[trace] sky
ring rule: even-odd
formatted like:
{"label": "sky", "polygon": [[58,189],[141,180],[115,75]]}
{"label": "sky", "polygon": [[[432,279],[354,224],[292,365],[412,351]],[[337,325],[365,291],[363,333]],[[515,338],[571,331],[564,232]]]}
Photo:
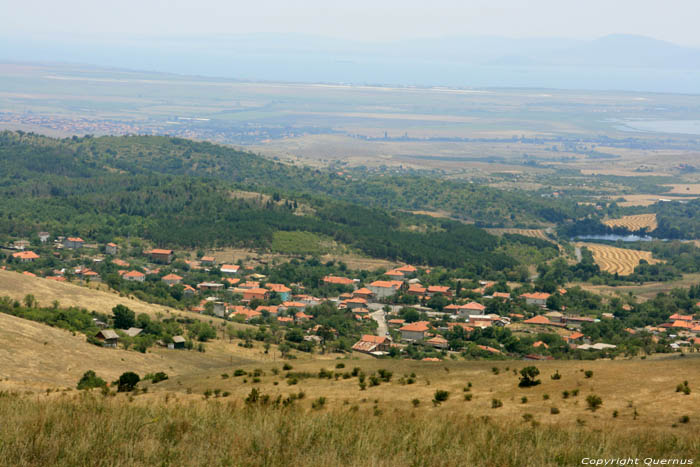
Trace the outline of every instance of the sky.
{"label": "sky", "polygon": [[267,33],[301,33],[367,41],[387,41],[411,38],[457,36],[556,37],[591,39],[614,33],[644,35],[688,46],[700,47],[700,28],[696,26],[700,13],[700,1],[695,0],[348,0],[341,2],[330,0],[260,0],[256,1],[222,0],[0,0],[0,35],[49,39],[75,35],[87,37],[124,35],[137,36],[193,35]]}

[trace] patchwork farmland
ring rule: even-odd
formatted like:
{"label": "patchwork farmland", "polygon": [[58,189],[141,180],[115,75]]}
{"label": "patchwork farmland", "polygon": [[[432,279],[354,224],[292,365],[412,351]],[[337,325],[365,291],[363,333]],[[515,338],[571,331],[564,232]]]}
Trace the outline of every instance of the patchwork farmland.
{"label": "patchwork farmland", "polygon": [[647,229],[647,231],[652,231],[656,229],[658,225],[657,224],[656,214],[652,213],[648,214],[631,215],[616,219],[609,219],[603,222],[604,224],[610,227],[621,227],[626,228],[631,231],[638,231],[643,229]]}
{"label": "patchwork farmland", "polygon": [[577,243],[576,247],[585,247],[589,249],[593,255],[595,261],[602,271],[623,276],[632,274],[635,268],[643,258],[647,263],[654,264],[663,262],[653,258],[651,252],[614,247],[606,245],[590,243]]}

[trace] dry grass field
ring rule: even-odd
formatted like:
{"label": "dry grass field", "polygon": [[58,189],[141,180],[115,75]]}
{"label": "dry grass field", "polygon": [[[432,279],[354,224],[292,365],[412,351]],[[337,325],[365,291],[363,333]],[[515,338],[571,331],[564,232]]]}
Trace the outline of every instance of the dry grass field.
{"label": "dry grass field", "polygon": [[623,276],[631,274],[642,258],[651,264],[663,262],[653,258],[651,252],[620,248],[600,244],[590,243],[577,243],[576,247],[587,247],[592,253],[595,261],[603,271]]}
{"label": "dry grass field", "polygon": [[637,231],[646,228],[648,232],[657,229],[657,223],[656,214],[652,213],[650,214],[645,214],[625,216],[617,219],[608,219],[603,223],[611,227],[621,227],[626,228],[631,231]]}
{"label": "dry grass field", "polygon": [[632,195],[625,195],[621,196],[625,201],[617,203],[622,207],[641,206],[645,207],[657,203],[660,199],[669,200],[685,200],[694,199],[697,197],[684,197],[661,195],[637,194]]}
{"label": "dry grass field", "polygon": [[700,195],[700,184],[675,184],[673,185],[667,185],[670,189],[668,193],[673,194],[699,195]]}
{"label": "dry grass field", "polygon": [[589,283],[573,283],[572,286],[579,286],[585,290],[588,290],[594,293],[610,296],[633,294],[638,300],[643,301],[654,298],[658,293],[668,293],[675,288],[687,288],[693,285],[700,283],[700,273],[684,275],[682,279],[664,282],[649,282],[642,285],[609,286],[605,285],[593,285]]}

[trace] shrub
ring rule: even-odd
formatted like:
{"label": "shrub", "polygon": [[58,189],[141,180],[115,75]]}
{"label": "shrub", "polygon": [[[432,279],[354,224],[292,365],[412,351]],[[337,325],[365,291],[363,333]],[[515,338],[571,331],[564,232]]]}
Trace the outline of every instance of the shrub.
{"label": "shrub", "polygon": [[562,395],[563,399],[567,399],[568,398],[570,394],[568,390],[567,392],[566,390],[562,392]]}
{"label": "shrub", "polygon": [[593,375],[593,371],[591,370],[586,370],[584,373],[585,378],[591,378]]}
{"label": "shrub", "polygon": [[83,375],[79,381],[77,385],[77,389],[84,390],[101,387],[105,387],[106,389],[107,383],[103,379],[97,376],[93,370],[87,370]]}
{"label": "shrub", "polygon": [[535,379],[540,373],[536,367],[532,366],[524,367],[520,372],[521,376],[520,378],[519,387],[531,387],[540,384],[540,380]]}
{"label": "shrub", "polygon": [[613,418],[617,418],[619,414],[618,410],[614,410],[612,414]]}
{"label": "shrub", "polygon": [[228,379],[229,377],[230,376],[226,373],[222,373],[224,374],[221,374],[221,378],[224,379]]}
{"label": "shrub", "polygon": [[602,404],[602,399],[598,396],[594,394],[590,394],[592,395],[587,396],[586,401],[588,405],[588,408],[592,411],[596,411]]}
{"label": "shrub", "polygon": [[335,367],[336,369],[340,369],[345,368],[345,364],[343,363],[337,363]]}
{"label": "shrub", "polygon": [[369,379],[369,386],[372,387],[380,385],[380,380],[377,376],[373,375],[371,375]]}
{"label": "shrub", "polygon": [[554,380],[560,380],[561,378],[561,374],[560,374],[557,369],[555,373],[551,375],[551,379]]}
{"label": "shrub", "polygon": [[385,369],[379,369],[378,372],[379,376],[382,380],[386,382],[390,382],[393,374],[392,372]]}
{"label": "shrub", "polygon": [[129,392],[133,390],[141,379],[136,373],[132,372],[124,372],[120,377],[117,382],[118,388],[117,392]]}
{"label": "shrub", "polygon": [[529,422],[533,420],[534,418],[534,416],[530,413],[526,413],[522,415],[523,419],[525,422]]}
{"label": "shrub", "polygon": [[547,394],[543,394],[543,400],[549,400],[550,396]]}
{"label": "shrub", "polygon": [[413,399],[412,402],[413,407],[418,407],[420,403],[420,400],[416,398],[417,399]]}
{"label": "shrub", "polygon": [[351,374],[353,377],[357,377],[360,373],[361,369],[358,367],[354,367]]}
{"label": "shrub", "polygon": [[464,394],[464,400],[466,401],[470,401],[472,400],[472,396],[474,396],[470,393],[466,393],[468,394]]}
{"label": "shrub", "polygon": [[247,374],[246,371],[245,371],[241,369],[236,369],[233,374],[234,377],[244,376]]}
{"label": "shrub", "polygon": [[439,405],[443,402],[447,401],[449,397],[449,392],[444,390],[436,390],[434,394],[434,397],[432,401],[435,406]]}
{"label": "shrub", "polygon": [[555,415],[560,413],[560,410],[556,407],[551,407],[550,412],[551,414]]}
{"label": "shrub", "polygon": [[688,384],[688,381],[684,381],[683,383],[678,384],[676,388],[676,392],[681,392],[686,395],[689,395],[691,391]]}
{"label": "shrub", "polygon": [[293,368],[289,363],[285,363],[283,366],[283,370],[286,371],[288,371],[292,369]]}
{"label": "shrub", "polygon": [[325,405],[326,401],[326,397],[320,397],[313,401],[312,404],[312,408],[316,410],[318,410],[322,409]]}
{"label": "shrub", "polygon": [[500,371],[499,370],[497,367],[492,367],[492,372],[494,375],[498,375]]}
{"label": "shrub", "polygon": [[502,407],[503,405],[502,401],[499,399],[497,399],[493,398],[491,404],[491,408],[494,409]]}
{"label": "shrub", "polygon": [[689,423],[690,419],[688,415],[684,415],[680,417],[679,422],[685,424]]}
{"label": "shrub", "polygon": [[524,396],[522,397],[521,398],[521,403],[524,404],[528,402],[528,398]]}
{"label": "shrub", "polygon": [[153,384],[166,380],[169,378],[167,374],[163,372],[158,372],[154,374],[153,374],[151,378]]}

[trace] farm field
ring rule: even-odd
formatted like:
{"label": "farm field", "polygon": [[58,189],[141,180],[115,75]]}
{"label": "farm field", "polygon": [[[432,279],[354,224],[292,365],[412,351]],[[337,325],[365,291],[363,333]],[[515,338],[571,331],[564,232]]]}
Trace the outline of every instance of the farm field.
{"label": "farm field", "polygon": [[547,234],[546,229],[529,229],[507,228],[488,228],[487,231],[491,233],[496,235],[511,234],[516,234],[536,238],[543,240],[549,241],[553,241]]}
{"label": "farm field", "polygon": [[608,219],[603,223],[611,227],[621,227],[626,228],[631,231],[636,231],[644,229],[651,232],[657,228],[657,223],[656,214],[652,213],[648,214],[631,215],[616,219]]}
{"label": "farm field", "polygon": [[623,207],[641,206],[645,207],[656,203],[660,200],[664,200],[681,201],[685,200],[696,199],[698,196],[686,196],[682,197],[676,196],[669,196],[664,194],[660,195],[640,194],[635,194],[631,195],[625,195],[621,197],[624,201],[617,203]]}
{"label": "farm field", "polygon": [[673,185],[669,185],[670,190],[669,193],[674,194],[700,195],[700,184],[675,184]]}
{"label": "farm field", "polygon": [[601,270],[613,274],[617,274],[621,276],[632,274],[635,268],[639,263],[643,259],[652,264],[658,263],[662,261],[653,258],[651,252],[620,248],[600,244],[588,243],[577,243],[576,247],[587,247],[592,253],[595,261],[599,266]]}

